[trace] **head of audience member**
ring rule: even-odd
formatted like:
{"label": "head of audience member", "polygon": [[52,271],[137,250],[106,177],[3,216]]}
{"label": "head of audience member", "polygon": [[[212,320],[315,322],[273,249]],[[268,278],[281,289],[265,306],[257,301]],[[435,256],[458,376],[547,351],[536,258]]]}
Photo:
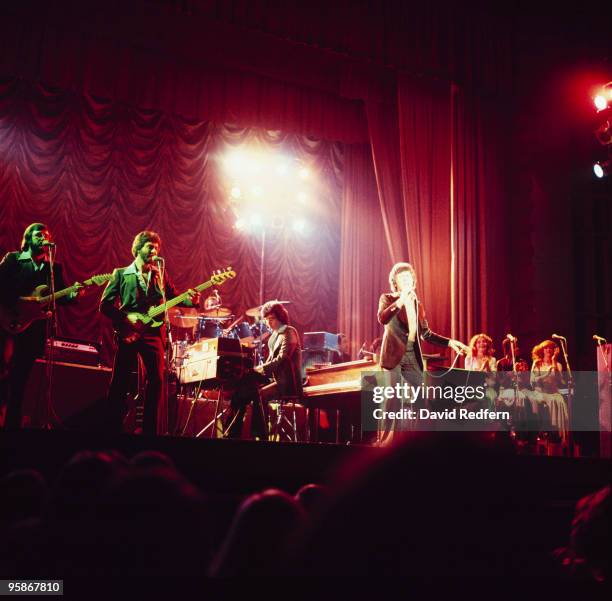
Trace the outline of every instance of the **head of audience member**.
{"label": "head of audience member", "polygon": [[294,497],[305,511],[307,515],[312,516],[323,507],[328,500],[330,495],[328,488],[319,484],[311,483],[303,486],[297,491]]}
{"label": "head of audience member", "polygon": [[47,490],[47,486],[44,478],[37,470],[29,469],[12,471],[0,480],[0,522],[10,524],[40,517]]}
{"label": "head of audience member", "polygon": [[225,540],[211,566],[209,573],[214,577],[224,577],[243,576],[249,574],[256,576],[271,575],[276,572],[278,563],[296,532],[301,529],[305,521],[304,511],[300,505],[293,497],[282,491],[274,489],[270,489],[249,496],[238,509]]}
{"label": "head of audience member", "polygon": [[570,577],[580,580],[592,580],[600,583],[609,582],[609,559],[610,499],[611,486],[607,486],[591,494],[584,497],[578,501],[571,527],[569,546],[557,550],[555,553],[562,563],[562,567]]}
{"label": "head of audience member", "polygon": [[155,468],[168,468],[174,470],[175,466],[171,458],[167,455],[159,451],[153,450],[146,450],[138,453],[131,458],[130,463],[133,467],[146,469]]}
{"label": "head of audience member", "polygon": [[125,458],[116,452],[94,451],[80,451],[74,455],[62,469],[52,488],[48,509],[51,516],[61,520],[66,519],[70,520],[85,517],[93,510],[93,506],[105,492],[127,472],[128,468]]}

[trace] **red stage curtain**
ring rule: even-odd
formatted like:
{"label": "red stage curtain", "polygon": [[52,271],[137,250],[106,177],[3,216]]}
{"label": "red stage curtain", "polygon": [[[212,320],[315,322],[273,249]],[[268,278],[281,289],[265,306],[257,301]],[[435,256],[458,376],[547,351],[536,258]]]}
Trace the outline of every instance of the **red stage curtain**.
{"label": "red stage curtain", "polygon": [[0,7],[0,76],[18,76],[33,82],[124,102],[140,108],[160,110],[192,120],[238,123],[242,125],[283,130],[324,139],[355,143],[368,141],[366,122],[360,100],[342,98],[338,92],[344,66],[326,57],[316,58],[307,50],[288,52],[286,45],[271,42],[268,35],[252,37],[220,23],[210,22],[198,26],[192,21],[156,14],[155,6],[139,12],[138,7],[100,5],[95,10],[78,4],[65,13],[59,11],[60,3],[27,13],[27,7]]}
{"label": "red stage curtain", "polygon": [[[451,96],[451,85],[401,76],[398,83],[397,112],[393,106],[373,101],[366,103],[374,166],[387,245],[391,261],[408,260],[414,264],[418,275],[420,296],[425,305],[431,327],[440,334],[457,337],[466,341],[476,332],[486,330],[497,336],[497,325],[506,313],[505,298],[506,280],[499,270],[498,256],[503,256],[502,238],[505,209],[503,183],[499,175],[499,143],[492,111],[483,102],[457,94]],[[451,245],[451,199],[454,206],[453,224],[454,246]],[[455,256],[455,278],[451,281],[453,252]],[[455,324],[451,319],[453,294],[455,302]],[[451,187],[451,167],[454,181]]]}
{"label": "red stage curtain", "polygon": [[376,316],[380,292],[388,290],[387,276],[391,260],[388,252],[372,162],[372,155],[370,147],[365,145],[347,145],[345,149],[344,164],[344,189],[343,194],[339,302],[338,318],[339,322],[339,330],[347,334],[352,342],[353,357],[364,342],[369,345],[375,338],[382,335],[382,327],[378,325]]}
{"label": "red stage curtain", "polygon": [[[33,221],[47,222],[58,243],[58,258],[64,265],[69,281],[129,264],[132,238],[139,230],[152,229],[161,233],[169,273],[181,290],[209,279],[212,270],[231,265],[239,275],[220,289],[223,300],[237,314],[259,304],[260,239],[235,232],[218,161],[226,147],[245,142],[303,158],[321,182],[312,211],[313,234],[307,238],[271,229],[266,248],[265,297],[289,300],[292,320],[300,330],[336,330],[337,316],[341,181],[339,149],[333,144],[293,134],[186,120],[157,111],[143,110],[70,92],[63,92],[13,79],[0,82],[0,252],[17,249],[24,228]],[[111,340],[109,324],[96,313],[100,292],[90,293],[77,306],[61,312],[61,335],[104,342],[107,350]]]}
{"label": "red stage curtain", "polygon": [[[448,84],[412,79],[404,76],[399,79],[398,94],[402,172],[401,178],[406,216],[408,255],[417,272],[419,278],[418,289],[432,329],[444,335],[451,335],[451,305],[450,267],[451,261],[450,226],[450,101]],[[431,352],[440,352],[440,348],[428,347]]]}
{"label": "red stage curtain", "polygon": [[503,134],[504,123],[495,107],[455,86],[452,93],[453,110],[453,191],[456,211],[454,224],[456,263],[456,274],[454,283],[457,305],[456,336],[465,341],[478,332],[486,332],[494,338],[498,355],[501,351],[501,339],[505,329],[519,326],[508,322],[509,267],[503,258],[509,254],[512,226],[507,216],[506,187],[501,168],[505,161],[505,150]]}

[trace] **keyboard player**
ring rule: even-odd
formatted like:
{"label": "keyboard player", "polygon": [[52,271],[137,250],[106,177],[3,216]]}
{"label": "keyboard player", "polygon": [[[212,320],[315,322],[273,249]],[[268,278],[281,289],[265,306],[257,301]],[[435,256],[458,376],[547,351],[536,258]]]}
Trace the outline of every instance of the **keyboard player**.
{"label": "keyboard player", "polygon": [[[268,301],[261,307],[261,317],[273,332],[268,340],[269,358],[251,374],[244,377],[232,395],[230,407],[225,423],[228,438],[238,438],[241,432],[245,411],[249,403],[253,401],[252,431],[252,438],[267,440],[268,436],[266,425],[264,406],[268,401],[290,396],[301,397],[303,392],[301,374],[302,369],[301,348],[297,330],[289,324],[289,315],[283,304],[275,301]],[[262,386],[263,382],[269,382]]]}

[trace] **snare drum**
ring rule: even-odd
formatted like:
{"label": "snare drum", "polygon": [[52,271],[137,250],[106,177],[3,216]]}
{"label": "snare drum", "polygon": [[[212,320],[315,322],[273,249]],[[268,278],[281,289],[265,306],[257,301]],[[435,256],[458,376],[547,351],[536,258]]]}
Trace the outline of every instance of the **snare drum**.
{"label": "snare drum", "polygon": [[203,339],[218,338],[222,336],[222,329],[220,321],[216,319],[212,318],[201,318],[198,328],[199,339]]}

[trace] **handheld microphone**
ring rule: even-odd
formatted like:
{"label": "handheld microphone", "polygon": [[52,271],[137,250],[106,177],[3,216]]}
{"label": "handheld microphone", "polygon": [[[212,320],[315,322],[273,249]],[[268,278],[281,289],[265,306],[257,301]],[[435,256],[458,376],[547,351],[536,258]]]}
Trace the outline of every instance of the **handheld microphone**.
{"label": "handheld microphone", "polygon": [[608,342],[607,341],[606,339],[602,337],[595,334],[594,333],[593,338],[592,336],[593,340],[604,343]]}
{"label": "handheld microphone", "polygon": [[153,261],[158,262],[164,262],[164,258],[156,255],[152,258]]}
{"label": "handheld microphone", "polygon": [[566,341],[566,338],[560,335],[556,334],[552,334],[552,338],[561,340]]}
{"label": "handheld microphone", "polygon": [[512,342],[516,342],[516,337],[509,333],[506,336],[507,339]]}
{"label": "handheld microphone", "polygon": [[42,246],[45,247],[49,247],[53,248],[57,245],[53,242],[46,240],[42,242]]}

